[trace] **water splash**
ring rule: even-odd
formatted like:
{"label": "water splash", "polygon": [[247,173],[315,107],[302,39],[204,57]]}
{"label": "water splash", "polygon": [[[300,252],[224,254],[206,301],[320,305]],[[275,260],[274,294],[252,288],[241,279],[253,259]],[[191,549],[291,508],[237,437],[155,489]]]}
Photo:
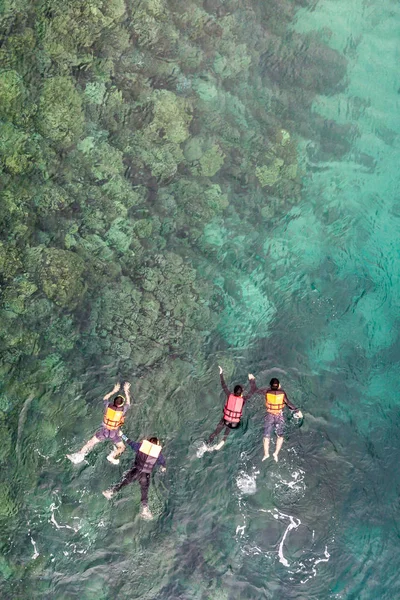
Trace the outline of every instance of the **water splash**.
{"label": "water splash", "polygon": [[59,524],[55,516],[55,512],[59,509],[61,505],[61,501],[57,495],[56,493],[56,502],[52,502],[50,505],[49,509],[51,514],[49,521],[50,522],[57,528],[55,529],[68,529],[74,531],[76,534],[80,529],[80,525],[77,525],[71,526],[67,524]]}
{"label": "water splash", "polygon": [[240,471],[236,479],[237,488],[238,487],[242,494],[249,495],[255,494],[257,490],[256,479],[260,472],[260,471],[253,466],[253,471],[251,474],[247,473],[243,470]]}
{"label": "water splash", "polygon": [[40,555],[39,551],[38,550],[37,545],[31,534],[30,529],[28,532],[29,537],[34,549],[34,553],[31,558],[33,559],[31,560],[36,560]]}

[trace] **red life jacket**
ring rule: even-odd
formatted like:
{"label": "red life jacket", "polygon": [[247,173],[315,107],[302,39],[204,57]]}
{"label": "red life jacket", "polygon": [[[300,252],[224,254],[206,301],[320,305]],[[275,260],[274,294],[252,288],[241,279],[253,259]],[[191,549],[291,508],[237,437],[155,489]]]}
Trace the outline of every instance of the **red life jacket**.
{"label": "red life jacket", "polygon": [[223,412],[224,416],[224,420],[231,423],[239,423],[242,415],[243,409],[244,400],[242,396],[235,396],[234,394],[230,394],[224,407],[224,411]]}

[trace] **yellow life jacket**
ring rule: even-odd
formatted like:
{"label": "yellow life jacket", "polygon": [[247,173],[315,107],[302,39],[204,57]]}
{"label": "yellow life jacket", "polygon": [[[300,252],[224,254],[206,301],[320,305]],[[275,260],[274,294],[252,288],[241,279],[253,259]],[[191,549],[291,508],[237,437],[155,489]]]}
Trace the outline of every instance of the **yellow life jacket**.
{"label": "yellow life jacket", "polygon": [[107,408],[103,418],[103,423],[106,428],[110,430],[117,430],[124,422],[124,418],[123,411],[117,408],[113,405],[109,405]]}
{"label": "yellow life jacket", "polygon": [[281,413],[283,409],[285,404],[284,399],[286,395],[278,390],[276,391],[269,390],[265,395],[266,405],[267,412],[274,415],[277,415]]}
{"label": "yellow life jacket", "polygon": [[147,440],[143,440],[139,449],[139,451],[149,456],[157,459],[160,453],[162,448],[160,445],[154,444]]}
{"label": "yellow life jacket", "polygon": [[161,452],[161,446],[157,444],[152,443],[147,440],[143,440],[139,449],[137,456],[136,463],[141,472],[150,474],[155,466],[158,458]]}

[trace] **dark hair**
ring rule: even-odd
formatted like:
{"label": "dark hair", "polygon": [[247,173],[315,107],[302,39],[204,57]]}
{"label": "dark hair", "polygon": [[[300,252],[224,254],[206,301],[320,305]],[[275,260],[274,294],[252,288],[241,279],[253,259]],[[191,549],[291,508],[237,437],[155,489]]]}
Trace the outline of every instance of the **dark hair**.
{"label": "dark hair", "polygon": [[241,385],[236,385],[234,388],[234,394],[235,396],[239,396],[243,393],[243,389]]}
{"label": "dark hair", "polygon": [[125,399],[121,396],[119,395],[115,397],[114,402],[114,406],[119,407],[123,406],[124,402],[125,404]]}
{"label": "dark hair", "polygon": [[158,444],[158,445],[160,444],[160,440],[156,437],[151,437],[147,439],[149,440],[148,441],[153,444]]}
{"label": "dark hair", "polygon": [[270,381],[270,385],[272,389],[278,389],[280,384],[279,380],[276,378],[272,378]]}

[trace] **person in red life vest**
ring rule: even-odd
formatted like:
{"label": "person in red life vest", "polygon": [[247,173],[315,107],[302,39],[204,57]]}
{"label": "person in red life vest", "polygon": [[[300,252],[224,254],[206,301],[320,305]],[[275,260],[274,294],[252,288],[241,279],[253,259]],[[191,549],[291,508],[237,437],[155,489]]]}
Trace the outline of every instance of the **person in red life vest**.
{"label": "person in red life vest", "polygon": [[122,439],[120,427],[123,425],[126,412],[130,406],[130,382],[124,382],[123,389],[125,396],[120,395],[116,395],[113,401],[109,402],[110,398],[119,392],[121,384],[117,383],[109,394],[105,395],[103,399],[105,407],[102,426],[90,440],[76,453],[67,455],[68,459],[76,465],[84,461],[86,455],[101,441],[112,441],[115,445],[111,453],[107,456],[107,460],[113,464],[119,464],[119,456],[125,451],[125,445]]}
{"label": "person in red life vest", "polygon": [[161,465],[161,470],[165,472],[166,468],[165,458],[161,452],[162,447],[160,441],[157,437],[151,437],[140,442],[133,442],[124,435],[122,435],[123,440],[136,452],[135,462],[131,469],[125,473],[122,480],[111,488],[102,493],[107,499],[111,499],[113,495],[127,485],[134,481],[138,481],[141,488],[141,501],[142,507],[141,516],[146,519],[152,519],[152,514],[148,507],[148,492],[150,484],[151,473],[156,465]]}
{"label": "person in red life vest", "polygon": [[275,429],[277,437],[276,447],[273,456],[275,461],[278,462],[278,456],[283,444],[284,420],[283,410],[286,405],[299,419],[303,417],[302,412],[290,402],[285,391],[281,387],[278,378],[272,378],[269,387],[257,389],[255,393],[260,393],[265,394],[266,410],[263,444],[264,448],[264,455],[262,461],[266,460],[270,456],[269,452],[270,440],[272,432]]}
{"label": "person in red life vest", "polygon": [[231,430],[238,428],[240,424],[244,406],[246,402],[256,391],[256,385],[254,376],[251,374],[247,375],[250,381],[250,392],[244,395],[244,391],[242,385],[235,385],[233,393],[229,390],[225,382],[223,374],[223,370],[221,366],[219,366],[221,384],[226,396],[226,400],[223,411],[223,415],[214,432],[212,433],[207,441],[207,444],[211,444],[217,435],[225,428],[223,439],[215,446],[207,449],[210,450],[218,450],[222,448]]}

